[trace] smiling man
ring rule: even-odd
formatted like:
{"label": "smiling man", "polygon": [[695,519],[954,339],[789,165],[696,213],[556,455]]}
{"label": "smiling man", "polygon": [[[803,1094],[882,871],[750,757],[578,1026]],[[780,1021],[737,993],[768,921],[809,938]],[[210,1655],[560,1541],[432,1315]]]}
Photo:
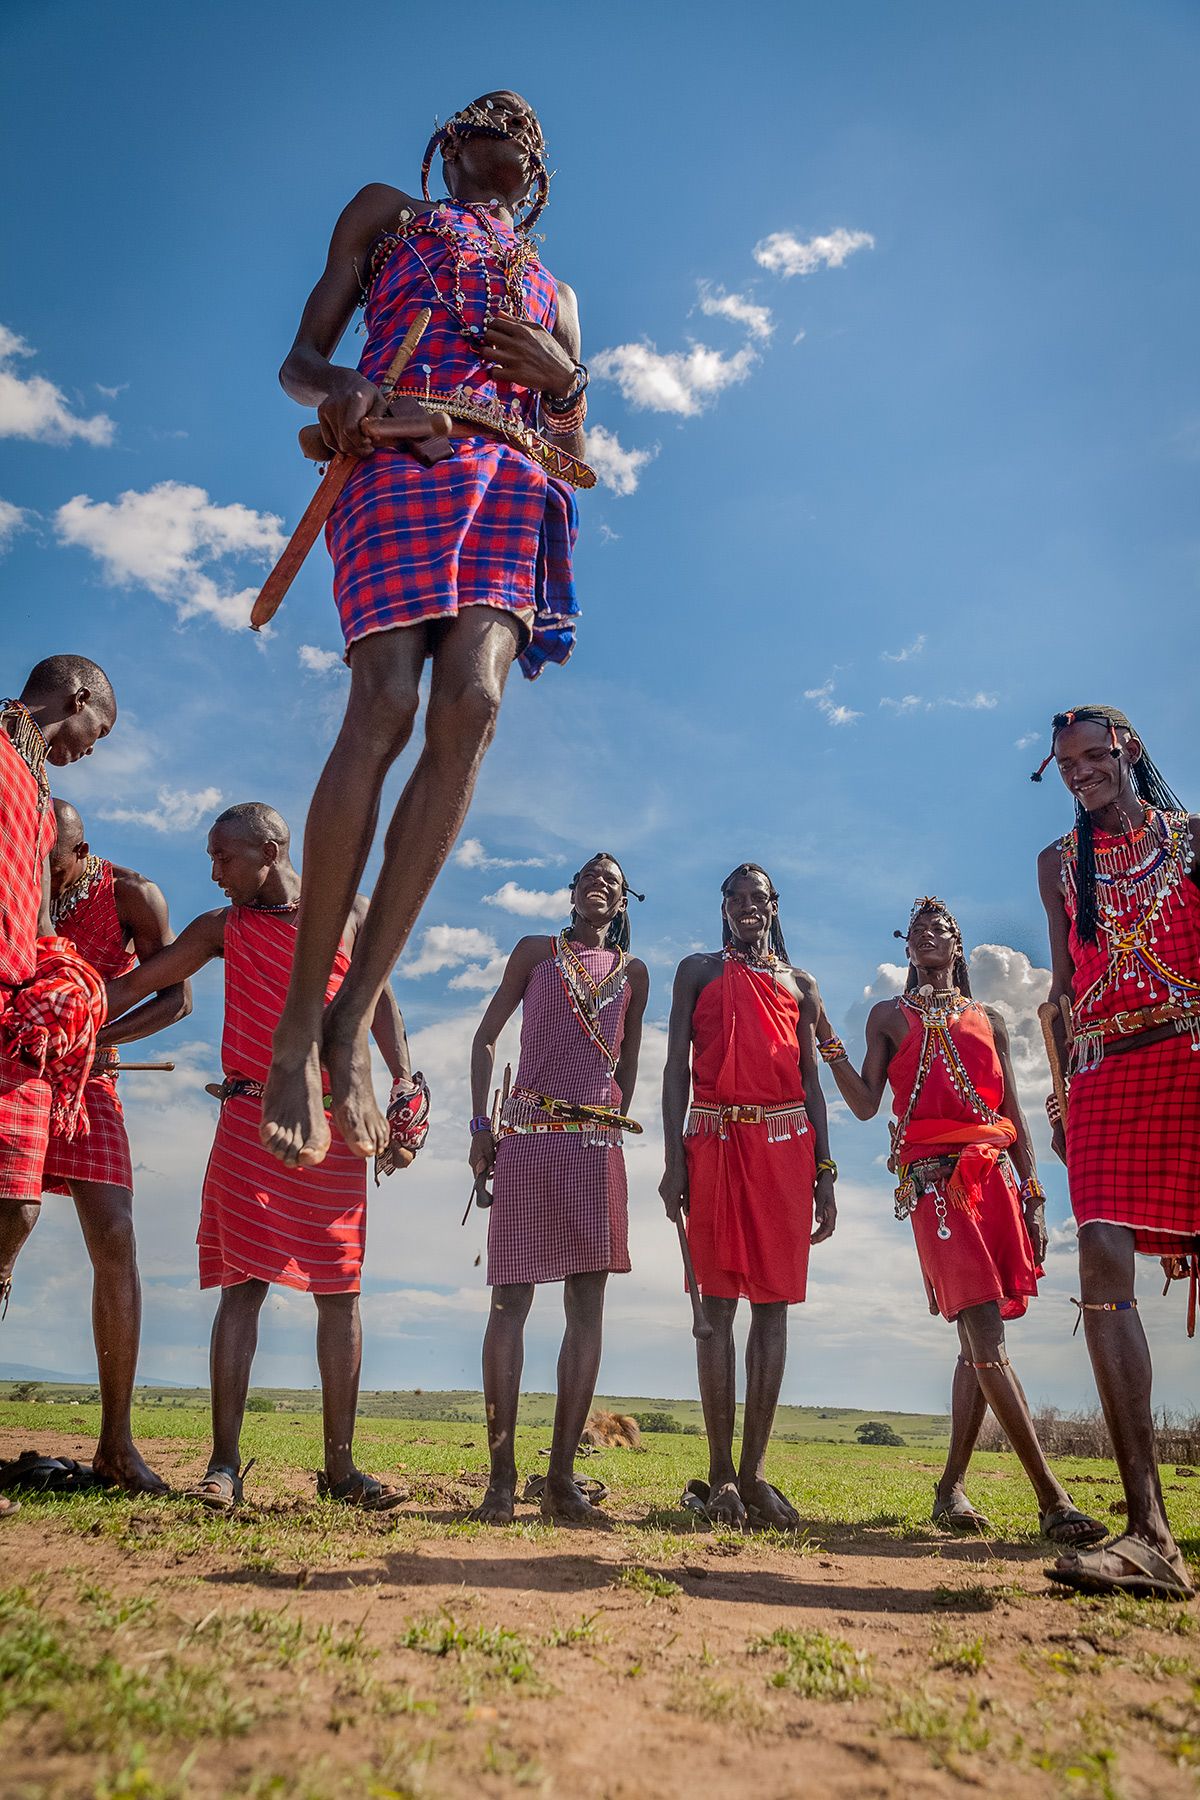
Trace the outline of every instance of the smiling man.
{"label": "smiling man", "polygon": [[[649,975],[643,962],[629,957],[628,886],[617,860],[602,852],[589,859],[571,880],[571,923],[556,937],[524,937],[513,951],[498,989],[485,1011],[472,1044],[470,1164],[479,1184],[496,1169],[488,1238],[488,1278],[492,1293],[482,1361],[491,1468],[488,1491],[475,1516],[492,1525],[512,1521],[517,1478],[514,1441],[523,1357],[524,1327],[538,1283],[563,1282],[566,1324],[559,1361],[554,1433],[540,1510],[546,1518],[574,1525],[606,1522],[575,1484],[574,1463],[600,1367],[604,1294],[609,1273],[629,1271],[626,1175],[620,1126],[605,1123],[604,1112],[628,1114],[636,1078]],[[499,1144],[486,1111],[498,1036],[519,1005],[522,1009],[521,1051],[516,1081],[499,1119]]]}
{"label": "smiling man", "polygon": [[[778,917],[778,893],[759,865],[742,864],[723,883],[723,950],[686,957],[676,973],[662,1092],[666,1168],[660,1191],[669,1219],[686,1213],[688,1239],[712,1337],[697,1344],[699,1382],[709,1446],[709,1482],[696,1489],[714,1523],[792,1528],[800,1522],[792,1505],[764,1478],[765,1459],[785,1366],[788,1306],[805,1300],[810,1246],[831,1238],[836,1225],[835,1163],[830,1159],[825,1105],[817,1073],[815,1029],[823,1009],[814,977],[790,964]],[[733,1324],[740,1297],[750,1300],[744,1427],[739,1466],[733,1460],[736,1390]]]}
{"label": "smiling man", "polygon": [[[201,1288],[221,1288],[211,1343],[212,1452],[207,1470],[190,1494],[214,1510],[228,1511],[242,1499],[241,1433],[261,1309],[272,1282],[314,1295],[317,1314],[317,1355],[323,1398],[325,1461],[317,1491],[346,1505],[376,1511],[396,1506],[404,1495],[355,1468],[352,1449],[361,1362],[359,1296],[366,1227],[366,1172],[336,1132],[319,1169],[285,1169],[262,1148],[258,1134],[259,1103],[270,1060],[271,1034],[282,1008],[294,950],[302,879],[291,861],[289,827],[274,809],[259,801],[229,807],[215,822],[207,839],[213,879],[231,903],[195,918],[175,941],[108,985],[112,1017],[194,975],[213,958],[225,963],[225,1019],[222,1050],[221,1112],[203,1186],[198,1240]],[[379,998],[372,1032],[397,1084],[409,1076],[408,1049],[399,1012],[389,987]],[[368,902],[360,895],[355,898],[326,987],[331,998],[344,976]]]}
{"label": "smiling man", "polygon": [[[15,992],[28,986],[38,972],[39,940],[51,937],[49,857],[57,832],[45,765],[64,766],[87,756],[116,723],[117,707],[111,684],[101,668],[84,657],[65,655],[45,659],[30,672],[19,698],[0,701],[0,1315],[6,1310],[15,1261],[37,1218],[52,1106],[51,1082],[14,1052],[5,1017]],[[0,1516],[12,1508],[0,1501]]]}
{"label": "smiling man", "polygon": [[1051,1578],[1081,1590],[1188,1599],[1195,1591],[1166,1517],[1155,1452],[1151,1359],[1135,1296],[1135,1253],[1151,1254],[1192,1266],[1200,1245],[1200,1054],[1200,896],[1194,871],[1200,848],[1200,820],[1180,806],[1122,711],[1092,704],[1060,713],[1053,720],[1051,750],[1033,779],[1053,760],[1075,803],[1075,826],[1038,857],[1039,884],[1049,923],[1052,970],[1051,1000],[1059,1007],[1059,1046],[1068,1080],[1067,1118],[1055,1122],[1056,1149],[1065,1153],[1079,1242],[1081,1306],[1090,1358],[1125,1492],[1128,1528],[1107,1546],[1059,1559]]}

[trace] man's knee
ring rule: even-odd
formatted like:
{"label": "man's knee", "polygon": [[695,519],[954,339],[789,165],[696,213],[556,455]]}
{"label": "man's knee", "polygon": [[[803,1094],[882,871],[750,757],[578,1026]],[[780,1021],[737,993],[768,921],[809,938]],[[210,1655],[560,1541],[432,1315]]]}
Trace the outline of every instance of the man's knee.
{"label": "man's knee", "polygon": [[502,698],[502,683],[487,670],[474,670],[452,689],[431,695],[426,724],[426,742],[433,754],[443,759],[453,759],[467,763],[474,761],[489,745],[494,735]]}
{"label": "man's knee", "polygon": [[492,1287],[489,1320],[524,1322],[531,1308],[534,1295],[534,1284],[509,1284]]}
{"label": "man's knee", "polygon": [[708,1321],[712,1325],[715,1334],[728,1336],[732,1334],[738,1303],[737,1299],[703,1294],[702,1299],[703,1310]]}
{"label": "man's knee", "polygon": [[998,1363],[1006,1360],[1004,1327],[998,1304],[994,1301],[966,1309],[958,1317],[960,1335],[969,1358],[975,1364]]}
{"label": "man's knee", "polygon": [[85,1190],[75,1196],[88,1254],[94,1264],[119,1265],[124,1268],[135,1262],[136,1252],[131,1192],[121,1189],[101,1189],[98,1193]]}
{"label": "man's knee", "polygon": [[318,1294],[314,1296],[318,1316],[333,1320],[339,1318],[352,1319],[357,1316],[359,1308],[359,1294],[355,1292]]}
{"label": "man's knee", "polygon": [[569,1275],[564,1282],[564,1308],[568,1321],[574,1323],[594,1323],[602,1317],[607,1277],[604,1273]]}
{"label": "man's knee", "polygon": [[220,1309],[227,1312],[257,1312],[263,1304],[269,1292],[270,1283],[256,1278],[249,1278],[241,1282],[221,1288]]}
{"label": "man's knee", "polygon": [[20,1250],[36,1224],[41,1208],[39,1202],[0,1197],[0,1280],[8,1279]]}
{"label": "man's knee", "polygon": [[358,646],[352,660],[352,681],[346,723],[359,747],[397,756],[410,738],[419,705],[419,688],[411,666],[406,661],[384,655],[368,639]]}
{"label": "man's knee", "polygon": [[1078,1234],[1080,1266],[1081,1297],[1085,1302],[1112,1301],[1132,1297],[1134,1288],[1134,1262],[1133,1233],[1124,1227],[1098,1222],[1081,1227]]}

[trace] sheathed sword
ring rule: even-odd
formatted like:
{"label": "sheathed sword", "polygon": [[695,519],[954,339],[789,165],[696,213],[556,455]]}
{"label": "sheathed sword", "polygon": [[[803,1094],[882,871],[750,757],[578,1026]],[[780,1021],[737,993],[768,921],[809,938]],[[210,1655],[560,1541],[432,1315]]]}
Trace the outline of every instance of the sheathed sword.
{"label": "sheathed sword", "polygon": [[1060,1023],[1065,1025],[1069,1040],[1070,1034],[1070,1022],[1068,1014],[1058,1004],[1048,1001],[1041,1004],[1037,1009],[1051,1075],[1053,1091],[1059,1110],[1061,1121],[1065,1132],[1068,1108],[1068,1096],[1065,1073],[1062,1062],[1055,1026]]}

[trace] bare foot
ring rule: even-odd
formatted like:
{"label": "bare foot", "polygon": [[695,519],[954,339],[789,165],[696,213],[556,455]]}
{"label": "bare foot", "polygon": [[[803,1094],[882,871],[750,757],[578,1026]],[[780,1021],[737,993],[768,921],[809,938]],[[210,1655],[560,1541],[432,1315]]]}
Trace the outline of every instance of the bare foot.
{"label": "bare foot", "polygon": [[376,1100],[372,1076],[369,1038],[366,1026],[345,1024],[333,1006],[326,1011],[322,1040],[322,1060],[329,1073],[333,1118],[345,1143],[352,1153],[365,1159],[380,1154],[390,1142],[390,1130]]}
{"label": "bare foot", "polygon": [[92,1461],[93,1472],[102,1481],[117,1487],[128,1494],[140,1496],[158,1496],[170,1493],[169,1485],[149,1467],[131,1442],[110,1453],[99,1446]]}
{"label": "bare foot", "polygon": [[746,1524],[746,1510],[734,1479],[728,1479],[711,1485],[706,1510],[712,1523],[735,1530],[742,1530]]}
{"label": "bare foot", "polygon": [[541,1516],[546,1522],[611,1530],[612,1521],[588,1501],[572,1481],[560,1482],[547,1480],[540,1502]]}
{"label": "bare foot", "polygon": [[751,1477],[739,1481],[739,1494],[746,1508],[748,1520],[754,1526],[786,1530],[795,1529],[800,1522],[798,1513],[778,1490],[761,1478]]}
{"label": "bare foot", "polygon": [[497,1526],[506,1525],[513,1521],[515,1509],[515,1491],[516,1483],[515,1477],[511,1483],[494,1481],[490,1483],[480,1504],[467,1514],[469,1520]]}
{"label": "bare foot", "polygon": [[320,1061],[317,1044],[313,1042],[299,1056],[288,1047],[276,1046],[263,1097],[259,1131],[261,1145],[288,1167],[311,1167],[323,1161],[332,1140],[324,1107]]}

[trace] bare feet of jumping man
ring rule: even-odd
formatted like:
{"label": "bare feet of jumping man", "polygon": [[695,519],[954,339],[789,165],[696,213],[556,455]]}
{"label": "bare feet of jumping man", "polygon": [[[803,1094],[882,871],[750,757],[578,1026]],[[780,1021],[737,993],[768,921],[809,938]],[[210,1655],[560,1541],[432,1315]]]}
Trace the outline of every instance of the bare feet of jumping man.
{"label": "bare feet of jumping man", "polygon": [[273,1059],[264,1089],[259,1134],[263,1147],[288,1167],[312,1167],[323,1161],[330,1147],[331,1137],[324,1102],[319,1049],[315,1041],[296,1047],[289,1037],[281,1036],[282,1027],[275,1034]]}
{"label": "bare feet of jumping man", "polygon": [[366,1158],[380,1154],[389,1142],[389,1127],[376,1099],[372,1077],[370,1045],[367,1026],[347,1019],[335,1000],[326,1010],[322,1035],[322,1059],[329,1075],[332,1117],[344,1141],[353,1154]]}

